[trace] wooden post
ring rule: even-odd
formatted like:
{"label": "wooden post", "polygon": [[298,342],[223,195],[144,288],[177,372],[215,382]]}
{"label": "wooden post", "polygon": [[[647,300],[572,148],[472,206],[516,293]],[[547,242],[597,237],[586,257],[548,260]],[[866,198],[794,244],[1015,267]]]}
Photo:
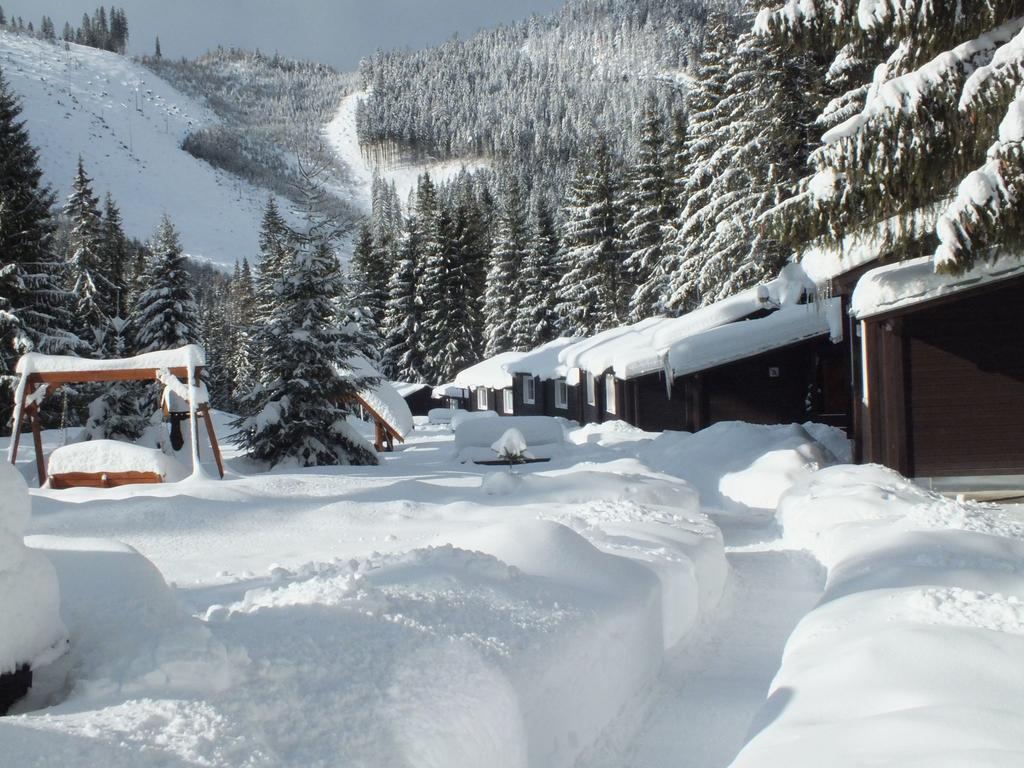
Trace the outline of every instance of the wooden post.
{"label": "wooden post", "polygon": [[24,417],[24,412],[22,412],[14,425],[14,432],[12,438],[12,446],[11,461],[12,465],[16,463],[19,447],[22,430],[22,424]]}
{"label": "wooden post", "polygon": [[210,441],[212,450],[218,469],[220,477],[223,478],[225,473],[220,449],[214,428],[208,404],[203,404],[200,408]]}
{"label": "wooden post", "polygon": [[43,451],[41,432],[41,425],[39,417],[39,409],[38,405],[32,405],[30,412],[30,418],[33,435],[37,469],[40,488],[44,485],[47,479],[45,462]]}

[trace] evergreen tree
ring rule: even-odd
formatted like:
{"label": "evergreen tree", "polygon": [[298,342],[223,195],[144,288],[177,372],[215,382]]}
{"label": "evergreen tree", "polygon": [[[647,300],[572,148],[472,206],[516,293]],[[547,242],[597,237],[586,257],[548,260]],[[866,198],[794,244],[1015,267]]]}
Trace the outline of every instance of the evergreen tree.
{"label": "evergreen tree", "polygon": [[522,271],[526,263],[530,238],[527,213],[519,182],[512,174],[506,180],[487,277],[484,302],[486,344],[484,354],[487,358],[512,349],[528,349],[531,336],[527,329],[518,339],[513,334],[513,326],[523,299]]}
{"label": "evergreen tree", "polygon": [[564,269],[558,288],[558,310],[561,334],[586,336],[621,324],[625,321],[632,289],[625,274],[620,224],[622,219],[616,180],[608,147],[599,143],[591,164],[580,166],[574,178],[565,213],[565,224],[562,241]]}
{"label": "evergreen tree", "polygon": [[0,7],[0,28],[6,27],[7,23],[7,18],[1,5]]}
{"label": "evergreen tree", "polygon": [[424,298],[424,322],[428,343],[426,347],[427,381],[436,385],[450,380],[461,370],[473,362],[474,355],[472,341],[469,333],[471,326],[471,314],[469,309],[468,276],[459,246],[458,232],[465,231],[469,223],[455,218],[465,216],[466,210],[459,208],[453,211],[443,206],[439,213],[439,230],[442,246],[439,253],[425,262],[422,290]]}
{"label": "evergreen tree", "polygon": [[671,183],[665,168],[665,144],[663,118],[656,98],[652,93],[646,101],[638,154],[627,203],[628,219],[624,227],[625,247],[629,254],[625,266],[636,289],[630,299],[629,320],[636,322],[657,313],[659,300],[663,291],[660,278],[662,263],[665,257],[665,232],[673,216]]}
{"label": "evergreen tree", "polygon": [[145,286],[139,295],[132,320],[139,353],[173,349],[200,342],[198,312],[178,234],[169,218],[165,215],[150,243],[151,256],[141,282]]}
{"label": "evergreen tree", "polygon": [[367,335],[374,350],[370,359],[377,359],[380,355],[380,335],[388,296],[387,284],[390,273],[386,250],[377,247],[369,224],[364,224],[359,231],[350,264],[350,278],[352,294],[351,305],[356,314],[353,319],[363,333]]}
{"label": "evergreen tree", "polygon": [[71,193],[64,210],[71,227],[68,245],[68,280],[74,303],[75,330],[91,356],[102,357],[110,356],[116,335],[111,320],[117,313],[116,287],[109,278],[105,255],[103,222],[91,184],[80,157]]}
{"label": "evergreen tree", "polygon": [[26,128],[19,119],[21,108],[0,71],[0,414],[10,414],[11,388],[15,358],[24,352],[32,350],[53,354],[72,352],[78,343],[71,330],[70,298],[64,287],[64,263],[54,254],[52,246],[53,226],[50,214],[53,198],[49,190],[44,187],[36,150],[31,146]]}
{"label": "evergreen tree", "polygon": [[109,192],[105,197],[102,221],[102,237],[103,247],[102,258],[103,270],[113,289],[113,294],[108,311],[113,318],[126,318],[128,314],[128,304],[130,289],[130,246],[123,229],[121,213]]}
{"label": "evergreen tree", "polygon": [[394,269],[388,284],[389,293],[383,329],[385,352],[383,360],[384,371],[390,379],[417,382],[425,380],[424,358],[420,338],[422,331],[422,307],[418,284],[419,264],[422,258],[421,234],[417,217],[411,214],[406,221],[405,229],[398,243]]}
{"label": "evergreen tree", "polygon": [[521,278],[524,290],[524,296],[518,307],[512,331],[517,346],[528,349],[552,340],[557,336],[558,320],[556,309],[556,296],[560,278],[559,263],[559,242],[552,212],[542,200],[535,203],[532,227],[532,236]]}
{"label": "evergreen tree", "polygon": [[910,0],[867,14],[848,13],[846,0],[815,0],[804,5],[792,1],[759,15],[756,32],[770,43],[811,52],[827,62],[829,86],[838,85],[832,73],[840,70],[849,89],[830,100],[822,98],[818,125],[827,129],[812,153],[813,176],[805,179],[800,192],[771,216],[772,227],[790,246],[802,250],[820,240],[835,246],[848,234],[869,235],[879,254],[932,254],[938,270],[958,273],[1002,250],[1017,250],[1024,237],[1017,190],[1024,184],[1024,169],[1018,129],[1024,79],[1016,36],[1024,11],[1016,0]]}
{"label": "evergreen tree", "polygon": [[275,197],[269,196],[262,219],[259,242],[260,248],[260,259],[257,267],[258,271],[255,283],[256,302],[255,317],[257,322],[266,321],[274,310],[279,290],[279,283],[283,278],[286,265],[291,261],[293,257],[288,228],[278,209]]}
{"label": "evergreen tree", "polygon": [[255,341],[256,301],[255,286],[251,268],[247,259],[243,259],[242,265],[236,265],[230,289],[228,313],[228,330],[231,341],[228,366],[232,373],[231,386],[228,395],[233,408],[237,408],[239,399],[256,384],[259,369],[255,357],[258,352],[254,346]]}
{"label": "evergreen tree", "polygon": [[277,296],[261,339],[260,353],[263,358],[258,385],[246,395],[243,410],[250,415],[238,421],[241,441],[253,458],[275,465],[285,460],[295,460],[302,466],[349,464],[376,464],[376,456],[348,421],[351,398],[371,381],[344,373],[356,350],[351,335],[339,325],[337,297],[345,295],[341,269],[332,247],[340,232],[333,221],[321,216],[320,209],[309,204],[317,200],[322,189],[317,168],[303,169],[303,189],[298,190],[305,203],[306,225],[304,231],[286,230],[287,239],[292,245],[289,260],[284,263]]}

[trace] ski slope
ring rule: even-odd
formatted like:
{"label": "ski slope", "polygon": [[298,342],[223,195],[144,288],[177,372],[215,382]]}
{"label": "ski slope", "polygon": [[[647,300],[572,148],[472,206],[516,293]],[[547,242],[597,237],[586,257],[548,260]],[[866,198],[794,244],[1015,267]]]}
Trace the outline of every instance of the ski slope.
{"label": "ski slope", "polygon": [[454,179],[463,168],[472,171],[487,167],[487,162],[479,159],[459,159],[422,163],[384,165],[375,163],[362,152],[358,137],[356,119],[359,102],[369,95],[368,91],[362,90],[345,96],[334,117],[324,128],[324,136],[328,145],[339,159],[349,168],[352,185],[350,192],[352,202],[365,210],[370,208],[373,177],[377,175],[395,184],[400,200],[405,201],[411,191],[415,189],[418,177],[426,171],[436,183]]}
{"label": "ski slope", "polygon": [[192,129],[218,121],[209,109],[180,92],[141,65],[123,56],[73,44],[66,47],[0,30],[0,69],[22,104],[25,121],[34,145],[39,149],[44,179],[57,194],[61,206],[70,190],[79,155],[94,183],[94,190],[101,198],[109,191],[121,209],[127,234],[147,240],[165,212],[181,232],[183,246],[188,255],[224,265],[257,255],[259,223],[268,192],[198,160],[180,148],[183,139]]}

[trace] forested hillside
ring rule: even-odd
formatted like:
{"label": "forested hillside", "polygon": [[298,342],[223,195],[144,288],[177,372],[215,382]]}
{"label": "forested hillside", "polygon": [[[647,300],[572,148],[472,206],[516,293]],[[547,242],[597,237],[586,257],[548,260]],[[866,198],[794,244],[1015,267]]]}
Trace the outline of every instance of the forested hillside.
{"label": "forested hillside", "polygon": [[286,196],[292,196],[299,181],[295,160],[301,157],[330,165],[332,187],[339,191],[347,187],[347,169],[322,148],[321,129],[335,112],[342,98],[356,86],[358,80],[352,73],[340,73],[323,64],[293,60],[250,51],[220,48],[194,60],[148,57],[143,60],[148,67],[182,91],[204,102],[222,120],[195,129],[184,139],[183,148],[191,154],[216,166]]}
{"label": "forested hillside", "polygon": [[381,52],[363,62],[360,75],[369,94],[358,115],[359,136],[365,151],[416,158],[486,157],[508,162],[527,178],[537,176],[550,190],[565,187],[571,161],[600,137],[610,142],[613,155],[625,154],[640,131],[642,108],[648,91],[655,89],[671,108],[681,104],[683,72],[703,46],[709,9],[738,5],[728,0],[571,0],[559,13],[480,33],[467,40],[454,39],[438,47],[423,50]]}

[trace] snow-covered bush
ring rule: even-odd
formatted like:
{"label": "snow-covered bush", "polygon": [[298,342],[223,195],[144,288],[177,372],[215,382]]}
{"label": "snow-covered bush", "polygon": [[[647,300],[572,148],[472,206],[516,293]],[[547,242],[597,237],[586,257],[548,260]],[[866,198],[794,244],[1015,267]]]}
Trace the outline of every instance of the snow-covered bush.
{"label": "snow-covered bush", "polygon": [[510,428],[496,441],[490,446],[500,460],[513,464],[524,463],[529,457],[526,440],[523,435],[518,429]]}

